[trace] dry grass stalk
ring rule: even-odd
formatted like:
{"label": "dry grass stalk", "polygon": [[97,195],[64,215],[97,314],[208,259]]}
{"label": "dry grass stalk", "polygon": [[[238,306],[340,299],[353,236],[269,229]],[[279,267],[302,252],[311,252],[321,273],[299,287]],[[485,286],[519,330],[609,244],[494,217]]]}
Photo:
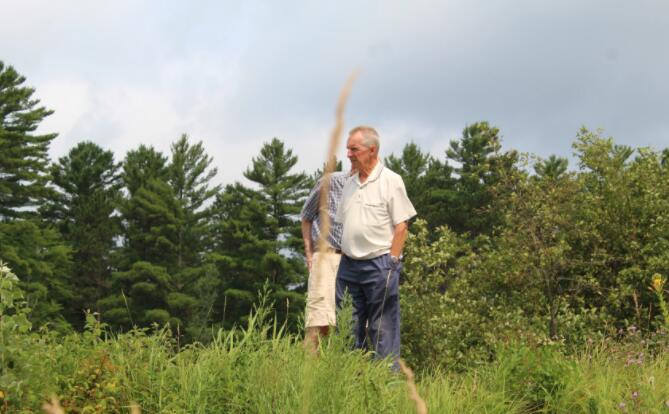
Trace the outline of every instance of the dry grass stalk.
{"label": "dry grass stalk", "polygon": [[319,202],[320,236],[318,243],[318,252],[317,263],[314,264],[318,270],[316,273],[317,277],[325,270],[321,268],[325,262],[320,259],[329,247],[327,240],[331,224],[328,212],[328,190],[330,183],[330,174],[336,169],[336,153],[340,143],[344,122],[344,111],[355,79],[359,71],[356,70],[350,75],[341,91],[336,109],[336,114],[335,125],[331,133],[324,171],[323,177],[321,181],[321,188]]}
{"label": "dry grass stalk", "polygon": [[[328,190],[330,183],[330,174],[336,169],[336,153],[339,146],[344,123],[344,112],[354,81],[357,76],[358,71],[354,71],[349,77],[341,90],[336,109],[335,125],[333,129],[330,137],[323,177],[321,181],[321,190],[319,196],[320,235],[317,248],[319,253],[314,264],[316,271],[314,275],[315,283],[320,283],[320,279],[325,269],[323,269],[325,262],[322,258],[329,247],[327,240],[331,224],[328,209]],[[305,347],[312,355],[317,356],[319,350],[310,343],[305,342]],[[308,413],[310,407],[308,398],[305,398],[302,405],[302,413]]]}
{"label": "dry grass stalk", "polygon": [[330,174],[336,169],[336,153],[340,143],[344,122],[344,115],[345,107],[353,85],[354,80],[357,76],[357,70],[350,75],[341,91],[336,110],[336,115],[335,126],[332,131],[330,138],[323,178],[321,182],[321,188],[326,190],[320,192],[319,205],[319,215],[321,227],[321,231],[318,246],[319,252],[324,253],[328,247],[327,241],[327,237],[331,225],[328,212],[328,191],[330,180]]}
{"label": "dry grass stalk", "polygon": [[[66,414],[63,408],[60,404],[58,399],[55,395],[51,397],[51,402],[45,402],[42,406],[42,410],[47,414]],[[131,405],[129,406],[131,414],[141,414],[141,410],[139,406],[135,403],[131,403]]]}
{"label": "dry grass stalk", "polygon": [[401,358],[399,361],[401,371],[406,375],[407,379],[407,385],[409,393],[409,398],[415,402],[416,408],[416,412],[419,414],[427,414],[427,406],[425,402],[418,393],[414,379],[414,373],[406,364]]}
{"label": "dry grass stalk", "polygon": [[50,414],[65,414],[64,410],[60,404],[58,399],[55,395],[51,397],[51,401],[50,402],[46,402],[42,405],[42,409],[45,413]]}

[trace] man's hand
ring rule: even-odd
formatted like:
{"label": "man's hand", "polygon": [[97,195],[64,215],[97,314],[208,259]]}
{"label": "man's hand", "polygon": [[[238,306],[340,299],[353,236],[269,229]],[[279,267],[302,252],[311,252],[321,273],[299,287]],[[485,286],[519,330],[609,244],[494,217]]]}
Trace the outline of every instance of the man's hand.
{"label": "man's hand", "polygon": [[313,256],[311,254],[307,254],[305,260],[309,275],[311,273],[313,260]]}
{"label": "man's hand", "polygon": [[398,268],[397,267],[400,265],[400,258],[396,256],[391,255],[390,257],[390,261],[391,267],[393,270]]}
{"label": "man's hand", "polygon": [[307,267],[309,273],[311,273],[313,256],[313,243],[311,239],[312,222],[307,220],[301,220],[301,230],[304,244],[305,252],[305,260]]}

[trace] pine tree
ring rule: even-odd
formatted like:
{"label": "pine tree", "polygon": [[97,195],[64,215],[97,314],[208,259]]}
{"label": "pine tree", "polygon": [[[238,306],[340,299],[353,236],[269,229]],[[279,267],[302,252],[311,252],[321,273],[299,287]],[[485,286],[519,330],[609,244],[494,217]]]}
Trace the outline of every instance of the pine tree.
{"label": "pine tree", "polygon": [[[302,280],[303,269],[302,260],[286,255],[294,252],[302,246],[300,225],[298,215],[308,191],[308,178],[305,173],[291,174],[291,170],[299,160],[292,154],[292,150],[286,149],[283,143],[275,137],[271,142],[263,145],[259,156],[252,159],[252,166],[245,171],[244,176],[257,185],[262,204],[268,213],[268,238],[276,243],[273,251],[266,253],[263,259],[264,267],[269,272],[271,284],[283,287]],[[281,254],[284,249],[286,254]]]}
{"label": "pine tree", "polygon": [[173,279],[168,270],[174,270],[177,264],[177,229],[183,213],[171,187],[168,182],[167,158],[153,148],[142,145],[136,150],[129,151],[123,163],[122,181],[127,192],[127,198],[120,203],[120,208],[123,225],[123,245],[119,262],[120,271],[114,272],[112,276],[112,288],[110,294],[97,302],[102,310],[103,318],[115,326],[125,328],[135,325],[146,326],[154,322],[180,324],[169,312],[168,298],[173,289]]}
{"label": "pine tree", "polygon": [[[258,186],[258,191],[268,209],[270,219],[270,237],[275,240],[280,236],[289,236],[286,245],[291,246],[294,241],[289,237],[299,233],[299,223],[296,217],[302,207],[301,202],[307,193],[308,178],[304,173],[296,174],[290,174],[290,170],[294,167],[298,160],[289,149],[285,149],[283,142],[275,138],[269,143],[265,143],[261,149],[259,156],[252,159],[252,166],[244,172],[244,176]],[[284,246],[278,246],[279,249]]]}
{"label": "pine tree", "polygon": [[275,295],[279,317],[293,319],[303,311],[303,297],[288,288],[304,281],[306,273],[300,253],[301,244],[299,238],[300,230],[298,215],[309,188],[309,178],[303,173],[290,173],[298,158],[275,137],[271,142],[263,145],[259,156],[252,159],[252,165],[243,175],[255,184],[256,189],[246,187],[239,183],[228,185],[215,201],[215,251],[213,257],[223,277],[222,295],[217,304],[217,310],[225,309],[227,322],[242,318],[264,284],[268,282]]}
{"label": "pine tree", "polygon": [[[407,190],[407,195],[414,205],[420,208],[424,207],[427,200],[424,199],[426,195],[426,189],[425,176],[432,158],[429,154],[423,153],[415,142],[410,142],[404,146],[400,157],[396,157],[393,153],[384,159],[384,165],[394,172],[401,176]],[[417,210],[421,217],[424,211]]]}
{"label": "pine tree", "polygon": [[92,142],[81,142],[51,167],[53,182],[59,189],[59,198],[48,207],[48,212],[59,226],[60,231],[73,250],[72,293],[72,300],[67,307],[70,313],[67,317],[75,326],[82,327],[84,322],[84,310],[99,310],[96,303],[109,289],[112,267],[112,255],[115,245],[114,241],[120,231],[120,224],[115,214],[120,197],[120,188],[119,165],[115,163],[113,153],[104,150]]}
{"label": "pine tree", "polygon": [[432,158],[430,155],[421,151],[417,144],[410,142],[404,146],[400,158],[396,157],[392,154],[385,158],[384,164],[393,171],[402,176],[410,200],[415,200],[424,190],[424,184],[423,179],[427,170],[429,163]]}
{"label": "pine tree", "polygon": [[210,238],[211,209],[206,205],[221,188],[210,184],[216,173],[216,168],[210,168],[213,159],[207,155],[201,142],[192,145],[185,134],[171,146],[171,161],[155,150],[142,146],[127,154],[123,167],[123,179],[128,195],[121,208],[125,231],[125,240],[120,271],[113,274],[115,293],[100,301],[107,318],[118,326],[147,325],[156,322],[160,324],[168,323],[189,335],[186,339],[192,339],[209,323],[217,292],[219,277],[215,265],[207,261],[207,252],[212,250]]}
{"label": "pine tree", "polygon": [[[456,179],[453,175],[454,168],[449,165],[446,161],[443,162],[433,158],[429,162],[423,179],[424,191],[420,194],[416,204],[416,208],[420,216],[425,219],[430,227],[433,228],[449,224],[451,217],[451,210],[456,204],[455,200],[457,199]],[[435,236],[438,233],[430,233]]]}
{"label": "pine tree", "polygon": [[23,85],[26,79],[17,73],[13,67],[4,65],[0,60],[0,218],[13,218],[34,215],[36,208],[43,204],[43,200],[52,195],[47,186],[48,180],[47,169],[49,144],[58,135],[54,133],[39,135],[33,134],[43,119],[54,112],[39,106],[39,100],[33,98],[34,89]]}
{"label": "pine tree", "polygon": [[450,209],[448,224],[451,228],[460,233],[467,232],[472,236],[483,234],[491,234],[495,226],[499,224],[501,219],[501,214],[492,207],[496,197],[501,197],[499,184],[516,169],[517,155],[514,151],[502,153],[498,128],[492,127],[486,122],[480,122],[464,127],[462,139],[451,141],[450,147],[447,151],[447,157],[459,166],[454,170],[457,175],[456,184],[457,194]]}
{"label": "pine tree", "polygon": [[183,222],[179,224],[177,231],[177,269],[179,270],[185,266],[192,266],[201,263],[201,253],[205,251],[208,243],[206,237],[208,233],[210,209],[204,207],[221,189],[220,184],[210,187],[212,179],[217,175],[217,168],[211,168],[212,158],[206,154],[201,141],[192,146],[188,141],[188,137],[185,133],[177,142],[172,145],[172,158],[168,170],[168,181],[183,212]]}
{"label": "pine tree", "polygon": [[41,325],[48,322],[64,329],[67,325],[62,318],[61,310],[69,295],[68,279],[70,267],[69,249],[65,246],[58,232],[41,220],[37,210],[55,195],[48,185],[48,151],[50,143],[58,134],[34,134],[39,124],[53,112],[39,105],[39,100],[33,98],[34,89],[23,85],[26,79],[13,68],[0,61],[0,258],[8,263],[20,277],[32,309],[31,316],[34,325]]}
{"label": "pine tree", "polygon": [[556,180],[564,174],[567,170],[568,165],[568,161],[566,158],[555,156],[557,155],[551,155],[549,158],[541,161],[534,166],[534,168],[538,178],[545,178],[549,179]]}
{"label": "pine tree", "polygon": [[172,292],[166,297],[170,313],[186,324],[186,329],[190,337],[198,336],[213,321],[210,319],[217,296],[217,292],[220,282],[216,268],[213,263],[206,261],[206,253],[212,251],[211,238],[211,209],[207,204],[221,189],[220,185],[211,185],[211,181],[216,177],[217,169],[211,168],[212,158],[207,155],[201,141],[190,145],[187,134],[183,134],[178,141],[172,145],[171,162],[168,168],[168,180],[182,213],[178,221],[175,241],[177,261],[172,277]]}
{"label": "pine tree", "polygon": [[122,181],[128,193],[127,199],[122,203],[121,211],[125,227],[124,258],[129,264],[138,261],[145,261],[165,266],[176,266],[176,246],[174,242],[178,217],[180,213],[176,199],[168,182],[168,173],[167,158],[153,148],[142,145],[136,150],[129,151],[123,164]]}

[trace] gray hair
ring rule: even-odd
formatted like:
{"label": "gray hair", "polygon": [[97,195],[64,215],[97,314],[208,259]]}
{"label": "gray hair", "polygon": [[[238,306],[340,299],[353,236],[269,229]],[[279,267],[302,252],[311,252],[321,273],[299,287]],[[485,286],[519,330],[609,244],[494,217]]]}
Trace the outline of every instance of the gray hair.
{"label": "gray hair", "polygon": [[380,145],[380,141],[378,132],[372,127],[366,126],[358,126],[349,131],[349,137],[359,132],[361,133],[363,137],[362,144],[366,147],[370,148],[371,146],[375,146],[378,152]]}

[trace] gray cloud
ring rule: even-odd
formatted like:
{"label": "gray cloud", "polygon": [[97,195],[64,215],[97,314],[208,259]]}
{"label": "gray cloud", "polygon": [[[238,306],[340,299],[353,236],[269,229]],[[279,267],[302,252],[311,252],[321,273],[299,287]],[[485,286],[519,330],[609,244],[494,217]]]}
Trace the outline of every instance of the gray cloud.
{"label": "gray cloud", "polygon": [[51,151],[57,157],[81,139],[90,139],[116,151],[119,157],[142,141],[165,151],[183,131],[203,141],[217,161],[223,183],[237,179],[263,143],[278,135],[301,157],[300,168],[310,170],[320,166],[334,116],[334,107],[340,86],[355,67],[362,69],[347,110],[347,126],[362,123],[377,125],[383,134],[383,152],[398,152],[410,138],[438,156],[466,124],[486,119],[502,129],[505,147],[544,155],[569,155],[571,142],[580,126],[602,127],[620,143],[667,147],[669,88],[665,74],[669,72],[669,3],[659,0],[622,1],[610,0],[542,2],[523,0],[501,2],[461,1],[280,2],[145,2],[123,1],[103,4],[83,1],[68,2],[69,9],[51,2],[31,0],[6,6],[0,20],[0,59],[15,66],[37,89],[38,96],[57,113],[43,126],[61,133]]}

